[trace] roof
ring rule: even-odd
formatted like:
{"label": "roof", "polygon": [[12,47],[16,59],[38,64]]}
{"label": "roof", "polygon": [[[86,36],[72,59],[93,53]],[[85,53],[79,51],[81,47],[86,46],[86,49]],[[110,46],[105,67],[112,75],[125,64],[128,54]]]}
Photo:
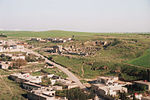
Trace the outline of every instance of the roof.
{"label": "roof", "polygon": [[15,74],[11,74],[11,76],[14,76],[20,79],[23,79],[34,83],[38,83],[42,81],[41,80],[42,76],[32,76],[28,73],[24,74],[18,73],[13,73]]}
{"label": "roof", "polygon": [[103,76],[99,76],[98,78],[105,79],[112,79],[117,78],[119,77],[111,76],[105,76],[107,77]]}
{"label": "roof", "polygon": [[29,82],[25,82],[22,84],[27,84],[28,85],[37,87],[41,88],[43,86]]}
{"label": "roof", "polygon": [[122,85],[110,86],[109,86],[102,84],[93,84],[93,85],[98,87],[100,89],[105,91],[112,90],[117,91],[115,90],[120,90],[124,88]]}
{"label": "roof", "polygon": [[32,93],[39,96],[46,98],[50,98],[52,97],[48,94],[52,93],[56,93],[55,92],[52,88],[48,87],[43,87],[41,88],[36,90],[32,90],[31,93]]}
{"label": "roof", "polygon": [[150,96],[145,96],[147,97],[141,97],[144,99],[150,100]]}
{"label": "roof", "polygon": [[150,85],[150,82],[140,81],[134,81],[134,82],[139,84]]}

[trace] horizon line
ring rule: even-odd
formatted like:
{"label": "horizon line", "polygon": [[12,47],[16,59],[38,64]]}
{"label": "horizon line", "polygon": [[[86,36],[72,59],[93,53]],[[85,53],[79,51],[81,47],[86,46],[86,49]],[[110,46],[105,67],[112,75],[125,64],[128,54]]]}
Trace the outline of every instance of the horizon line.
{"label": "horizon line", "polygon": [[143,31],[139,32],[134,31],[132,32],[127,32],[129,31],[123,32],[118,32],[120,31],[116,32],[118,31],[114,32],[110,31],[106,32],[95,32],[89,31],[91,32],[85,31],[80,31],[66,30],[40,30],[42,31],[38,30],[40,31],[36,30],[30,30],[16,29],[0,29],[0,31],[14,31],[19,32],[20,31],[33,32],[40,32],[53,31],[66,31],[70,32],[68,31],[73,32],[80,32],[93,33],[150,33],[150,32],[141,32]]}

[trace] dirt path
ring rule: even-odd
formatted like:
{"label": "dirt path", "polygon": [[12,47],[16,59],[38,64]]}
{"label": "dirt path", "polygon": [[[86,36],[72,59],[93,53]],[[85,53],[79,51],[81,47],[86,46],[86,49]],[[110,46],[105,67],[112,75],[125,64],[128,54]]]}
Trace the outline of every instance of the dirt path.
{"label": "dirt path", "polygon": [[81,68],[82,74],[81,76],[84,77],[84,63],[83,63]]}

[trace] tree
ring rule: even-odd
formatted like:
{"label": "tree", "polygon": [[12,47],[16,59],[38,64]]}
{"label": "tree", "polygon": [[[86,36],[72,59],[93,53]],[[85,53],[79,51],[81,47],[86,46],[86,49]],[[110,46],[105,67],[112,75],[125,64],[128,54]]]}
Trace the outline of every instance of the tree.
{"label": "tree", "polygon": [[50,86],[51,85],[51,81],[50,78],[46,77],[43,77],[42,80],[43,81],[39,84],[46,86]]}
{"label": "tree", "polygon": [[61,97],[66,97],[66,91],[65,90],[63,91],[59,91],[61,90],[55,92],[57,93],[54,95]]}
{"label": "tree", "polygon": [[128,96],[127,98],[127,93],[123,92],[122,94],[120,91],[119,96],[119,98],[122,100],[129,100]]}
{"label": "tree", "polygon": [[66,95],[66,96],[68,99],[69,100],[87,100],[87,95],[83,92],[84,91],[79,88],[72,88],[74,89],[67,90]]}
{"label": "tree", "polygon": [[20,68],[20,66],[26,65],[27,61],[26,63],[26,60],[20,59],[18,59],[13,62],[13,67]]}

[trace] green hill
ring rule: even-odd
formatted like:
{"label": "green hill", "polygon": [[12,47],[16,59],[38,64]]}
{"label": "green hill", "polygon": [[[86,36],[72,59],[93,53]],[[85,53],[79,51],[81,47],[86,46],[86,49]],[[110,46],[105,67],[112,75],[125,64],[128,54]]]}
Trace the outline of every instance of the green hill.
{"label": "green hill", "polygon": [[43,31],[39,32],[31,31],[0,31],[0,33],[2,33],[8,36],[9,37],[44,37],[42,38],[47,37],[69,37],[73,35],[82,36],[88,36],[97,34],[98,33],[93,33],[93,34],[86,32],[80,32],[66,31],[53,30],[51,31]]}
{"label": "green hill", "polygon": [[[102,33],[86,32],[82,32],[68,31],[56,30],[52,30],[50,31],[37,31],[39,32],[35,31],[0,31],[0,34],[3,34],[9,36],[7,37],[12,37],[16,38],[21,37],[39,37],[43,38],[52,37],[70,37],[74,35],[76,36],[80,36],[82,38],[83,35],[84,37],[87,36],[87,37],[94,36],[98,36],[102,35],[109,36],[107,35],[115,36],[120,35],[118,36],[122,35],[126,36],[124,35],[129,35],[129,34],[115,33]],[[130,36],[131,35],[135,34],[134,33],[130,33]]]}
{"label": "green hill", "polygon": [[140,57],[135,59],[131,61],[129,61],[129,64],[131,64],[144,67],[150,67],[150,49],[146,50],[148,51],[145,51],[144,55],[140,56]]}

